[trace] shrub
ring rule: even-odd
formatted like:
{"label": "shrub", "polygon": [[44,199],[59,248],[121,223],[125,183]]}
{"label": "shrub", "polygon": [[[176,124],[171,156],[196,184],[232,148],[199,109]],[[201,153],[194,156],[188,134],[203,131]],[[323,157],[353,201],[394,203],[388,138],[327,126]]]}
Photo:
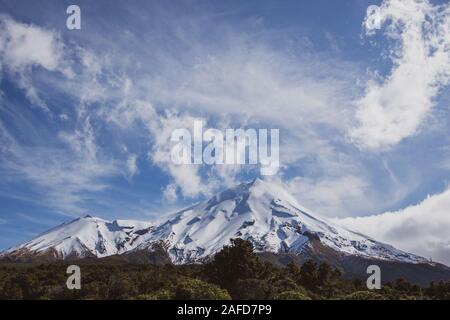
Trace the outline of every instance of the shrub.
{"label": "shrub", "polygon": [[383,295],[370,291],[358,291],[347,295],[342,298],[345,300],[385,300],[385,298]]}
{"label": "shrub", "polygon": [[246,279],[242,280],[238,280],[236,285],[233,289],[232,295],[234,299],[247,300],[261,300],[270,299],[272,295],[273,285],[266,280],[250,279]]}
{"label": "shrub", "polygon": [[303,291],[286,291],[282,292],[276,296],[275,297],[276,300],[311,300],[311,298]]}
{"label": "shrub", "polygon": [[136,298],[136,300],[169,300],[174,298],[174,293],[169,290],[165,289],[161,289],[156,292],[152,293],[138,295]]}
{"label": "shrub", "polygon": [[179,282],[174,289],[174,299],[178,299],[180,300],[184,299],[207,300],[230,300],[231,298],[228,292],[221,288],[216,285],[208,283],[198,279],[192,279],[188,278]]}

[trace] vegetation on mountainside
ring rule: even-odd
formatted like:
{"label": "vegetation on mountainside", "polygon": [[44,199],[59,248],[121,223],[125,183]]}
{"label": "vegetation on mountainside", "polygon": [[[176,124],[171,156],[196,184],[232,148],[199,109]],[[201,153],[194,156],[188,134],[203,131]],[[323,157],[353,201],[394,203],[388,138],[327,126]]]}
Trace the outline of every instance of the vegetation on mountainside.
{"label": "vegetation on mountainside", "polygon": [[66,269],[70,262],[63,262],[39,265],[6,263],[0,265],[0,299],[138,299],[142,300],[175,299],[278,299],[299,300],[324,299],[450,299],[450,282],[431,283],[428,288],[421,288],[402,279],[386,284],[379,290],[368,290],[362,280],[344,280],[339,270],[325,263],[319,264],[309,260],[300,267],[291,263],[282,269],[262,260],[253,252],[250,242],[235,238],[230,246],[224,247],[208,264],[177,266],[169,264],[161,266],[146,264],[134,264],[117,261],[79,261],[75,263],[81,267],[82,285],[80,290],[68,290],[66,286],[67,275]]}

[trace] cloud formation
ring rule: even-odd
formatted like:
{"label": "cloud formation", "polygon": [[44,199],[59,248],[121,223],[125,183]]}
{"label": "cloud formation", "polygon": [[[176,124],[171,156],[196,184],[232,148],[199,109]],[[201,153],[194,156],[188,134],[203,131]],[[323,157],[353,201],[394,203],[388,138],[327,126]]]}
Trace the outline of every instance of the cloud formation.
{"label": "cloud formation", "polygon": [[[87,106],[104,98],[104,91],[111,88],[100,84],[97,77],[101,72],[102,60],[90,51],[74,46],[70,54],[66,54],[66,45],[63,38],[54,31],[31,24],[21,23],[6,15],[0,15],[0,71],[22,90],[32,106],[41,107],[34,115],[28,105],[24,106],[11,98],[6,92],[2,98],[0,108],[2,116],[0,120],[0,169],[3,178],[2,185],[26,183],[39,199],[10,192],[8,196],[26,199],[30,202],[39,201],[59,213],[67,215],[83,214],[87,210],[88,194],[101,192],[111,187],[106,180],[114,176],[127,175],[132,176],[137,172],[136,161],[131,153],[122,159],[108,154],[99,144],[95,128],[96,116],[88,110]],[[55,106],[49,95],[62,95],[74,105],[66,108]],[[79,69],[76,75],[73,70],[74,65]]]}
{"label": "cloud formation", "polygon": [[450,214],[449,210],[450,206],[450,189],[449,189],[440,194],[430,196],[420,203],[395,212],[388,212],[378,215],[363,217],[350,217],[343,219],[337,219],[336,222],[350,229],[363,233],[376,239],[393,245],[403,250],[421,255],[427,258],[431,257],[435,260],[450,265]]}
{"label": "cloud formation", "polygon": [[333,178],[321,178],[317,179],[296,177],[286,183],[291,192],[305,207],[310,208],[323,215],[327,215],[333,217],[349,215],[348,211],[350,206],[355,209],[365,209],[368,201],[365,194],[369,187],[367,181],[362,177],[351,175],[337,175]]}
{"label": "cloud formation", "polygon": [[72,76],[72,71],[63,64],[64,56],[64,44],[56,33],[37,26],[19,23],[8,16],[0,14],[0,70],[16,75],[17,83],[26,93],[31,102],[35,105],[48,110],[45,102],[41,98],[31,79],[30,75],[33,68],[39,67],[49,71],[60,72],[67,76]]}
{"label": "cloud formation", "polygon": [[[85,198],[87,194],[104,190],[109,187],[105,179],[117,175],[120,170],[118,164],[113,160],[103,158],[96,144],[92,126],[88,120],[84,125],[72,133],[60,133],[60,139],[66,148],[53,148],[46,146],[26,146],[19,143],[10,135],[0,123],[0,139],[5,145],[0,162],[0,171],[4,180],[2,183],[18,183],[23,182],[30,183],[41,200],[45,199],[46,204],[61,214],[68,215],[76,215],[85,213]],[[33,201],[30,197],[29,201]]]}
{"label": "cloud formation", "polygon": [[437,104],[435,100],[441,89],[448,85],[450,77],[450,4],[434,5],[427,0],[423,1],[409,0],[385,0],[378,10],[371,11],[366,18],[364,25],[367,35],[371,36],[377,32],[381,32],[378,27],[384,30],[384,34],[392,46],[386,53],[392,64],[390,72],[384,77],[377,73],[367,81],[364,96],[356,102],[357,109],[356,116],[358,125],[351,129],[349,134],[351,139],[360,147],[372,150],[384,150],[394,146],[403,140],[417,133],[432,109]]}

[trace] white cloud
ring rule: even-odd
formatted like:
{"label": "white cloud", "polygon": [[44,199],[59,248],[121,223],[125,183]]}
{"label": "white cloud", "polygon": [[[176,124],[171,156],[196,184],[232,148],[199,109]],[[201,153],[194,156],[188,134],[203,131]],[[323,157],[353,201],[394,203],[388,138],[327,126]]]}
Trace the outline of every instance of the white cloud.
{"label": "white cloud", "polygon": [[345,216],[349,214],[350,209],[357,210],[362,208],[366,205],[371,202],[367,193],[370,187],[365,179],[361,177],[354,176],[344,175],[333,177],[319,177],[314,179],[310,177],[296,177],[287,182],[287,186],[292,194],[298,199],[301,204],[308,208],[312,209],[319,214],[330,217]]}
{"label": "white cloud", "polygon": [[363,233],[376,239],[393,245],[403,250],[421,255],[427,258],[431,257],[435,260],[450,265],[450,188],[446,192],[429,197],[419,204],[394,212],[388,212],[378,215],[363,217],[350,217],[335,221],[348,228]]}
{"label": "white cloud", "polygon": [[170,139],[173,131],[180,128],[186,128],[192,130],[194,123],[198,118],[185,114],[180,114],[175,111],[167,110],[161,113],[157,112],[151,103],[138,100],[129,103],[125,101],[119,104],[111,110],[103,110],[106,112],[105,116],[107,120],[114,123],[124,130],[135,130],[134,124],[138,123],[146,128],[151,144],[148,154],[148,159],[168,174],[184,196],[189,197],[195,197],[199,195],[210,195],[214,187],[212,182],[204,181],[200,173],[201,165],[177,165],[173,163],[170,153],[173,144]]}
{"label": "white cloud", "polygon": [[[330,165],[338,166],[339,158],[331,145],[338,140],[343,140],[345,132],[350,124],[351,101],[355,95],[356,88],[353,84],[358,69],[357,65],[323,55],[310,55],[310,48],[300,54],[268,47],[246,35],[238,35],[232,32],[228,32],[219,47],[225,43],[224,50],[212,50],[196,39],[192,40],[191,47],[196,50],[179,53],[159,54],[164,57],[158,68],[163,70],[155,75],[151,72],[139,81],[135,81],[137,90],[145,87],[146,97],[156,105],[168,106],[182,110],[187,114],[199,114],[209,121],[222,124],[227,128],[252,127],[279,128],[281,141],[280,148],[281,166],[285,168],[295,163],[300,167],[320,167],[325,172]],[[252,169],[248,166],[227,166],[211,167],[207,177],[208,187],[225,187],[236,183],[241,172]],[[206,180],[187,175],[196,170],[194,166],[182,169],[170,166],[172,175],[186,176],[186,179],[176,179],[180,182],[190,180],[195,183]],[[322,157],[323,152],[327,154],[328,161],[310,161],[316,157]],[[190,193],[188,184],[183,182],[185,186],[180,189]],[[188,64],[179,63],[188,60]],[[199,194],[208,194],[202,190]],[[155,134],[160,135],[156,129]]]}
{"label": "white cloud", "polygon": [[[65,214],[75,214],[83,212],[93,193],[98,193],[111,187],[108,178],[121,175],[129,179],[139,171],[137,164],[137,155],[130,153],[112,155],[108,147],[114,147],[114,141],[105,145],[104,141],[98,142],[97,132],[103,129],[103,120],[99,111],[105,104],[128,98],[125,89],[130,90],[131,85],[121,86],[126,77],[111,66],[108,54],[99,55],[72,42],[69,49],[61,37],[54,31],[37,26],[20,23],[8,16],[0,15],[0,70],[21,88],[33,104],[41,107],[47,111],[49,116],[42,124],[42,129],[51,131],[51,139],[44,139],[32,134],[41,120],[17,116],[19,106],[16,107],[10,103],[2,105],[2,112],[15,115],[13,121],[27,140],[27,145],[0,123],[0,139],[2,143],[0,163],[4,183],[27,182],[42,203]],[[66,107],[52,105],[50,96],[54,94],[62,94],[68,102]],[[63,131],[59,131],[58,122],[63,123]],[[102,202],[99,197],[95,203]]]}
{"label": "white cloud", "polygon": [[58,71],[69,77],[73,74],[70,68],[64,65],[64,45],[56,33],[37,26],[19,23],[5,15],[0,15],[0,68],[17,76],[16,80],[18,84],[26,93],[31,102],[35,105],[42,107],[48,111],[46,104],[41,98],[38,91],[32,82],[30,74],[33,67],[40,67],[49,71]]}
{"label": "white cloud", "polygon": [[[163,62],[168,70],[164,77],[157,76],[144,79],[143,83],[148,90],[149,100],[180,108],[188,108],[192,110],[205,112],[209,114],[222,116],[225,109],[228,115],[234,115],[242,119],[269,121],[274,126],[280,126],[294,131],[315,124],[322,124],[343,130],[348,124],[350,106],[349,102],[353,96],[353,77],[358,69],[355,65],[326,57],[312,57],[307,54],[295,56],[266,47],[249,39],[242,40],[240,36],[234,36],[224,42],[229,41],[230,49],[215,53],[210,53],[198,56],[198,51],[192,58],[195,64],[183,65],[176,63],[177,57],[173,57],[174,61],[168,58]],[[183,52],[184,56],[189,56],[191,52]],[[202,44],[198,42],[199,51],[201,52]]]}
{"label": "white cloud", "polygon": [[51,71],[56,71],[60,69],[63,49],[62,44],[54,33],[39,27],[31,25],[21,24],[6,16],[0,15],[0,24],[2,31],[0,40],[2,56],[4,62],[8,69],[14,72],[20,72],[24,69],[31,66],[39,66]]}
{"label": "white cloud", "polygon": [[450,74],[450,4],[435,6],[428,1],[402,0],[393,1],[385,0],[377,11],[373,11],[372,15],[366,17],[365,24],[366,31],[369,36],[377,31],[371,21],[379,21],[388,39],[393,41],[394,45],[387,54],[392,63],[392,69],[386,77],[382,78],[375,76],[367,81],[365,95],[356,102],[357,108],[356,118],[359,124],[350,130],[350,137],[359,147],[375,150],[388,148],[417,133],[426,118],[435,104],[435,99],[440,89],[449,84]]}
{"label": "white cloud", "polygon": [[175,185],[180,188],[181,193],[187,197],[195,197],[201,195],[210,195],[217,187],[212,179],[207,180],[203,179],[200,171],[203,166],[194,164],[190,165],[178,165],[173,162],[170,154],[173,144],[170,139],[173,131],[180,128],[186,128],[192,132],[194,123],[198,118],[188,115],[184,115],[168,111],[165,115],[160,116],[152,124],[148,123],[147,127],[153,138],[153,144],[149,154],[149,159],[170,175]]}
{"label": "white cloud", "polygon": [[163,193],[163,195],[164,199],[170,203],[174,203],[178,199],[177,192],[177,186],[174,184],[169,184],[164,188]]}

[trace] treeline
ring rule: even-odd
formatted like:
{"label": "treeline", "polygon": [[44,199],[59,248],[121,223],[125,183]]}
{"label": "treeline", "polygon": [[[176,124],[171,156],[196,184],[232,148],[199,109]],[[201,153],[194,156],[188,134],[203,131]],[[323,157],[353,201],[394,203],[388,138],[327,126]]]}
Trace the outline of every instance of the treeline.
{"label": "treeline", "polygon": [[66,286],[67,275],[66,273],[67,263],[57,263],[41,265],[7,264],[0,265],[0,299],[177,299],[293,299],[297,300],[326,299],[450,299],[450,282],[431,283],[428,288],[421,288],[402,279],[386,284],[379,290],[367,290],[363,281],[359,280],[350,281],[343,279],[340,271],[325,263],[318,264],[309,260],[300,267],[291,264],[281,269],[261,260],[254,254],[250,243],[236,238],[230,246],[225,247],[215,256],[213,262],[203,265],[176,266],[169,264],[162,266],[100,261],[76,261],[81,268],[81,290],[68,290]]}

